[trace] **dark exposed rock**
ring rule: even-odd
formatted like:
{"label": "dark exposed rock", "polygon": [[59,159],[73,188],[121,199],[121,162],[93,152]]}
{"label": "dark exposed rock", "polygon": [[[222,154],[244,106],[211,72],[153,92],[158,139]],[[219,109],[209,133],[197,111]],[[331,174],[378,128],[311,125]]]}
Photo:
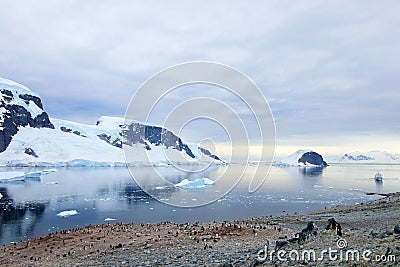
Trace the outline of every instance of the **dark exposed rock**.
{"label": "dark exposed rock", "polygon": [[24,100],[25,103],[29,105],[29,101],[33,101],[39,108],[43,110],[43,106],[40,98],[36,96],[34,96],[27,94],[22,94],[18,96],[20,97],[19,98]]}
{"label": "dark exposed rock", "polygon": [[81,135],[82,134],[78,131],[76,130],[72,132],[73,134],[84,137],[85,136]]}
{"label": "dark exposed rock", "polygon": [[307,152],[302,155],[302,157],[297,161],[300,163],[306,164],[307,163],[315,165],[325,167],[329,165],[323,160],[323,159],[321,155],[315,152]]}
{"label": "dark exposed rock", "polygon": [[[54,125],[50,121],[48,116],[46,112],[42,112],[42,113],[33,118],[30,112],[24,107],[19,105],[6,103],[9,99],[13,99],[13,95],[11,91],[2,89],[1,91],[2,95],[2,100],[0,106],[6,110],[1,115],[3,118],[3,122],[0,123],[1,128],[0,133],[0,153],[6,150],[11,141],[13,136],[17,133],[20,126],[28,126],[35,128],[50,128],[54,129]],[[26,101],[32,101],[36,104],[41,104],[40,99],[34,96],[28,97],[28,95],[22,95],[22,99]]]}
{"label": "dark exposed rock", "polygon": [[147,142],[154,145],[158,146],[163,145],[168,148],[176,149],[179,151],[185,151],[190,157],[195,158],[195,156],[187,145],[182,142],[181,138],[177,137],[174,133],[164,128],[156,126],[151,126],[145,125],[138,123],[132,123],[126,126],[122,131],[123,140],[123,144],[128,145],[139,144],[143,144],[147,150],[151,150],[150,146]]}
{"label": "dark exposed rock", "polygon": [[11,91],[5,89],[1,89],[3,90],[0,90],[0,94],[1,93],[3,94],[2,98],[3,98],[5,102],[9,103],[13,98],[13,95]]}
{"label": "dark exposed rock", "polygon": [[106,142],[107,142],[107,143],[119,148],[122,148],[122,141],[120,139],[112,140],[111,141],[111,136],[110,136],[106,134],[99,134],[98,137],[102,140]]}
{"label": "dark exposed rock", "polygon": [[400,234],[400,225],[396,225],[394,228],[394,234]]}
{"label": "dark exposed rock", "polygon": [[68,132],[68,133],[72,131],[72,129],[67,128],[63,126],[59,128],[61,129],[60,130],[64,132]]}
{"label": "dark exposed rock", "polygon": [[61,126],[60,129],[61,131],[69,133],[73,133],[74,134],[82,137],[86,137],[86,136],[81,134],[78,130],[74,130],[66,127],[65,126]]}
{"label": "dark exposed rock", "polygon": [[38,158],[38,156],[32,148],[25,148],[25,149],[24,153],[32,156],[36,158]]}
{"label": "dark exposed rock", "polygon": [[197,148],[204,154],[212,158],[217,160],[221,160],[218,156],[214,155],[208,150],[204,148],[200,147]]}

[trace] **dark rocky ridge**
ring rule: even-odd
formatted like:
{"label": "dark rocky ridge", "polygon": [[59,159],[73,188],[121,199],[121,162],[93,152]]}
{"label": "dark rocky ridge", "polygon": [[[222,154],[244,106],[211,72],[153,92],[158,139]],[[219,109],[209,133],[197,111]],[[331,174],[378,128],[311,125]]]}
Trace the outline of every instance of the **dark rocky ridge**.
{"label": "dark rocky ridge", "polygon": [[151,148],[149,144],[152,144],[158,146],[163,145],[168,148],[176,149],[179,151],[185,151],[190,157],[195,158],[195,156],[188,146],[182,142],[181,138],[180,138],[170,131],[164,128],[156,126],[151,126],[145,125],[138,123],[132,123],[129,125],[125,126],[122,132],[123,141],[120,143],[127,145],[139,144],[143,144],[146,149],[150,150]]}
{"label": "dark rocky ridge", "polygon": [[199,150],[204,154],[214,159],[221,161],[221,159],[217,156],[213,154],[208,150],[201,147],[198,147]]}
{"label": "dark rocky ridge", "polygon": [[35,128],[50,128],[54,129],[54,125],[50,121],[48,115],[44,111],[40,114],[33,118],[30,112],[24,107],[16,104],[12,104],[11,101],[17,97],[24,101],[28,105],[34,104],[38,106],[42,111],[43,107],[40,98],[30,95],[26,94],[22,94],[15,96],[11,90],[1,89],[0,92],[0,108],[6,109],[0,115],[2,119],[0,122],[0,153],[5,151],[11,142],[12,138],[18,131],[19,127],[29,126]]}
{"label": "dark rocky ridge", "polygon": [[343,159],[353,160],[356,161],[371,160],[375,160],[375,158],[363,155],[358,155],[355,157],[351,155],[347,154],[346,153],[343,157]]}
{"label": "dark rocky ridge", "polygon": [[298,161],[300,163],[306,164],[307,163],[323,167],[325,167],[329,165],[324,161],[322,156],[319,154],[315,152],[305,152]]}

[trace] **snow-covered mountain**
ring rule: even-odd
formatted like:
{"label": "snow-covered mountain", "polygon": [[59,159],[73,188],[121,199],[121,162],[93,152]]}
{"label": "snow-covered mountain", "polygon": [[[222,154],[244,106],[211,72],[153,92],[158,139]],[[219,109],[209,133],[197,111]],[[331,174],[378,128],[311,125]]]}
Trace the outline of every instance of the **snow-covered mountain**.
{"label": "snow-covered mountain", "polygon": [[362,152],[357,151],[344,154],[338,161],[342,163],[356,163],[360,164],[371,163],[387,163],[400,164],[400,154],[396,154],[390,153],[385,151],[373,150],[374,151]]}
{"label": "snow-covered mountain", "polygon": [[[13,166],[110,166],[126,164],[122,146],[130,146],[130,151],[133,155],[140,154],[145,150],[151,164],[166,163],[171,158],[184,158],[186,163],[190,164],[203,157],[221,162],[217,156],[211,154],[208,150],[192,145],[185,144],[178,136],[166,129],[161,127],[143,124],[139,122],[130,122],[126,124],[124,118],[101,116],[95,125],[87,125],[59,119],[50,118],[44,109],[39,95],[33,92],[29,88],[9,80],[0,78],[0,165]],[[147,158],[135,158],[132,164],[149,163]],[[164,149],[168,150],[168,160],[165,155]]]}
{"label": "snow-covered mountain", "polygon": [[297,166],[306,167],[304,166],[311,167],[325,167],[329,165],[324,161],[322,156],[319,154],[313,151],[309,150],[300,150],[292,154],[287,157],[273,163],[274,166],[284,167]]}

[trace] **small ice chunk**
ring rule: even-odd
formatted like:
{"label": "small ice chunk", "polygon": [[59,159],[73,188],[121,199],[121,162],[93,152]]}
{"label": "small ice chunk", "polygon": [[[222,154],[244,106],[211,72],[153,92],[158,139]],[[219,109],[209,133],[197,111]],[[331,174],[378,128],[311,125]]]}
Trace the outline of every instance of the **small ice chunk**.
{"label": "small ice chunk", "polygon": [[212,185],[215,183],[214,181],[207,178],[200,178],[193,181],[191,181],[187,179],[182,180],[180,183],[176,184],[175,185],[175,186],[183,188],[200,188],[204,187],[208,185]]}
{"label": "small ice chunk", "polygon": [[42,173],[47,174],[48,173],[55,172],[58,170],[54,168],[50,169],[46,169],[42,171]]}
{"label": "small ice chunk", "polygon": [[323,186],[319,185],[314,185],[313,188],[323,188]]}
{"label": "small ice chunk", "polygon": [[117,219],[113,218],[107,217],[109,218],[105,218],[104,221],[114,221]]}
{"label": "small ice chunk", "polygon": [[63,217],[64,218],[79,214],[77,210],[68,210],[60,212],[56,215],[59,217]]}
{"label": "small ice chunk", "polygon": [[155,189],[158,190],[162,190],[166,188],[165,186],[156,186]]}
{"label": "small ice chunk", "polygon": [[0,200],[3,196],[0,192]]}

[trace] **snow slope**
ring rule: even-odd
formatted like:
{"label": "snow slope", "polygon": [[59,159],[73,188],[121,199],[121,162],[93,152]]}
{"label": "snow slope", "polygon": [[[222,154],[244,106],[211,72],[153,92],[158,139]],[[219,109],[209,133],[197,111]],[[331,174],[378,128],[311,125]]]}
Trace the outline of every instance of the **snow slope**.
{"label": "snow slope", "polygon": [[282,166],[280,167],[289,166],[306,166],[302,163],[299,163],[298,161],[304,154],[308,152],[313,152],[310,150],[299,150],[294,153],[288,156],[287,157],[273,163],[274,166]]}
{"label": "snow slope", "polygon": [[204,157],[214,160],[215,156],[207,153],[196,146],[186,144],[175,134],[159,126],[146,125],[136,121],[127,123],[124,118],[101,116],[95,125],[89,125],[63,120],[48,117],[47,113],[43,110],[43,106],[39,96],[24,86],[9,80],[0,78],[0,149],[0,166],[118,166],[125,165],[126,160],[122,147],[127,146],[134,157],[129,159],[129,164],[140,165],[152,165],[167,164],[172,161],[178,161],[185,164],[191,164]]}

